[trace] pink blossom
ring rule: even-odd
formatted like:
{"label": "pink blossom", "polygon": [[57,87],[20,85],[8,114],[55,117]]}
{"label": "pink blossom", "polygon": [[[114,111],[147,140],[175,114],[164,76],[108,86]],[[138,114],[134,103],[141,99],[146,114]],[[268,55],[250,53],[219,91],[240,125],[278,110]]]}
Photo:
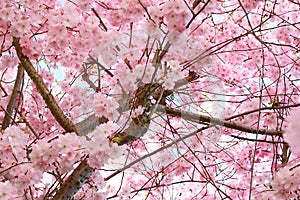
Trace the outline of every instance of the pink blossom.
{"label": "pink blossom", "polygon": [[17,191],[15,187],[8,181],[4,182],[0,182],[0,196],[1,200],[13,200],[17,198]]}
{"label": "pink blossom", "polygon": [[28,20],[24,19],[19,19],[17,23],[14,23],[12,27],[11,28],[12,33],[15,37],[19,37],[24,35],[22,34],[28,33],[30,31],[31,25],[30,27],[30,22]]}
{"label": "pink blossom", "polygon": [[296,154],[300,154],[300,142],[299,138],[300,134],[299,129],[300,131],[300,122],[299,124],[300,118],[300,109],[296,109],[292,111],[291,111],[290,115],[287,119],[288,125],[285,131],[284,136],[284,140],[291,146],[292,152]]}
{"label": "pink blossom", "polygon": [[[90,166],[98,169],[93,176],[82,181],[87,181],[71,199],[102,199],[118,197],[125,199],[238,199],[299,199],[299,119],[299,109],[289,113],[299,103],[300,73],[299,46],[299,0],[288,1],[234,0],[185,0],[103,0],[99,1],[89,0],[1,0],[0,8],[0,120],[3,127],[0,136],[0,199],[48,199],[60,193],[64,185],[68,185],[81,161],[86,158]],[[108,137],[127,128],[136,116],[144,112],[144,105],[132,108],[132,99],[136,98],[137,89],[147,83],[158,83],[165,89],[166,107],[178,109],[174,115],[157,109],[151,117],[151,123],[144,136],[127,145],[110,144]],[[80,136],[69,132],[73,125],[91,115],[108,118],[108,122],[95,127],[88,133],[80,132]],[[187,112],[192,115],[200,114],[227,122],[216,125],[213,120],[193,119],[182,113]],[[19,64],[26,70],[18,88],[17,68]],[[100,61],[111,74],[88,59],[89,54]],[[200,127],[200,132],[180,142],[175,141],[192,133]],[[289,147],[282,145],[281,130],[285,130],[283,136]],[[296,163],[293,168],[277,169],[283,165],[291,166],[290,162]],[[18,36],[23,56],[13,38]],[[59,108],[49,103],[52,94]],[[63,73],[63,81],[55,80],[58,73]],[[82,73],[87,73],[90,80],[82,79]],[[224,120],[222,114],[215,116],[221,109],[225,110]],[[116,172],[122,171],[119,175],[106,179]],[[151,103],[157,103],[154,97],[150,97]],[[36,81],[40,76],[45,82]],[[34,77],[28,70],[28,66],[34,73]],[[146,95],[141,102],[149,100]],[[289,158],[290,148],[293,154]],[[165,49],[167,43],[171,48]],[[126,165],[131,167],[122,170]],[[44,176],[51,173],[48,179]],[[259,128],[259,134],[254,133]]]}
{"label": "pink blossom", "polygon": [[131,197],[131,193],[130,195],[131,188],[129,184],[125,184],[125,185],[122,189],[119,196],[119,199],[122,200],[130,199]]}
{"label": "pink blossom", "polygon": [[117,106],[118,108],[118,103],[113,99],[109,99],[109,97],[106,97],[104,94],[100,93],[96,93],[94,96],[94,110],[97,116],[104,116],[110,119],[112,119],[116,118],[118,114],[116,108]]}
{"label": "pink blossom", "polygon": [[272,188],[274,191],[274,196],[278,199],[284,199],[295,198],[298,196],[294,192],[299,190],[299,186],[300,180],[299,176],[300,174],[299,168],[293,169],[295,170],[291,170],[287,167],[285,167],[281,169],[275,174],[274,179],[271,184],[272,184]]}

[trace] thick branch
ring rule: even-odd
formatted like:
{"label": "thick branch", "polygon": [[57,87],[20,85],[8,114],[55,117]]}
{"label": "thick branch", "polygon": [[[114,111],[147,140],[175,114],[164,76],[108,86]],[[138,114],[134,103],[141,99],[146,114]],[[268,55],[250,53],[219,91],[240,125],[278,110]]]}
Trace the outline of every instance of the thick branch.
{"label": "thick branch", "polygon": [[85,158],[79,165],[68,178],[60,189],[55,195],[52,199],[53,200],[67,200],[71,199],[82,186],[88,179],[94,171],[96,169],[94,169],[87,164],[87,160]]}
{"label": "thick branch", "polygon": [[[91,167],[87,164],[87,160],[86,159],[82,161],[81,162],[68,178],[61,186],[52,199],[53,200],[67,200],[71,199],[81,187],[88,179],[91,175],[92,173],[95,169]],[[98,117],[93,114],[84,120],[80,122],[75,125],[78,131],[84,135],[86,135],[90,132],[94,130],[97,126],[108,121],[109,120],[104,117]]]}
{"label": "thick branch", "polygon": [[[79,123],[75,126],[64,114],[56,102],[54,98],[50,93],[46,87],[42,79],[36,71],[32,65],[28,57],[23,54],[19,43],[19,39],[13,37],[13,45],[15,46],[16,50],[18,56],[22,66],[26,71],[35,84],[39,92],[50,110],[52,114],[60,125],[68,132],[74,132],[79,135],[83,135],[81,133],[87,134],[87,132],[94,129],[98,125],[102,122],[102,119],[96,118],[93,115],[83,122]],[[53,200],[67,200],[72,198],[73,196],[88,179],[94,170],[87,163],[85,158],[62,185],[53,198]],[[79,132],[76,128],[77,127],[81,132]]]}
{"label": "thick branch", "polygon": [[[142,85],[137,89],[135,97],[129,100],[131,107],[136,108],[140,106],[145,107],[145,112],[132,120],[132,121],[129,125],[129,127],[121,132],[115,133],[108,138],[113,142],[117,143],[118,145],[122,145],[130,143],[135,140],[139,138],[147,132],[150,122],[150,117],[147,112],[150,108],[151,103],[150,95],[156,100],[158,104],[162,105],[166,105],[166,97],[170,95],[174,92],[171,90],[163,90],[162,84],[154,83],[148,83]],[[176,81],[175,88],[178,88],[199,78],[199,76],[194,72],[190,71],[188,76],[180,80]],[[161,56],[157,52],[158,56],[157,57]]]}
{"label": "thick branch", "polygon": [[229,122],[221,119],[215,118],[213,118],[209,116],[198,114],[196,114],[176,109],[163,106],[158,106],[158,107],[157,111],[164,112],[169,115],[184,118],[184,119],[199,123],[210,123],[214,125],[218,125],[237,130],[244,132],[256,134],[266,135],[275,136],[281,136],[283,135],[283,131],[276,130],[258,129],[253,128],[232,122]]}
{"label": "thick branch", "polygon": [[35,84],[39,92],[43,98],[48,107],[52,114],[55,118],[58,123],[63,127],[65,131],[70,132],[74,132],[80,135],[80,134],[76,129],[74,125],[64,114],[56,102],[53,96],[46,87],[44,82],[33,66],[28,57],[23,54],[22,49],[19,42],[19,38],[14,37],[13,40],[13,44],[15,47],[17,54],[22,66],[26,71],[29,76]]}
{"label": "thick branch", "polygon": [[20,64],[18,67],[18,68],[16,80],[13,89],[12,94],[11,94],[9,102],[7,106],[5,115],[3,121],[1,129],[4,130],[9,126],[11,117],[13,112],[14,107],[18,97],[18,93],[20,89],[23,78],[24,72],[24,70]]}
{"label": "thick branch", "polygon": [[94,114],[92,115],[91,115],[82,121],[76,124],[75,125],[75,126],[80,133],[82,133],[82,135],[86,135],[90,132],[94,130],[98,125],[108,122],[108,119],[104,117],[98,117]]}

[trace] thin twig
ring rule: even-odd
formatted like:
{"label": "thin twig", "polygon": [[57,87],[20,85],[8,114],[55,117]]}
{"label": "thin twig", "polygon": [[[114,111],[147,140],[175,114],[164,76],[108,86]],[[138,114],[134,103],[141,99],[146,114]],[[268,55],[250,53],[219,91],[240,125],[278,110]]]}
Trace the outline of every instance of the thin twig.
{"label": "thin twig", "polygon": [[112,178],[118,174],[122,172],[136,164],[145,159],[170,147],[188,138],[193,136],[199,132],[209,128],[209,126],[208,126],[201,128],[191,133],[176,140],[154,151],[139,158],[132,162],[120,169],[119,169],[115,172],[110,175],[104,179],[106,181]]}
{"label": "thin twig", "polygon": [[207,1],[199,11],[195,14],[193,16],[186,26],[186,28],[190,28],[189,27],[193,21],[206,7],[210,1],[211,0],[207,0]]}
{"label": "thin twig", "polygon": [[98,66],[106,72],[109,76],[113,77],[114,75],[100,63],[99,62],[99,61],[94,58],[90,55],[89,54],[89,58],[95,63],[93,64],[97,64],[97,66]]}
{"label": "thin twig", "polygon": [[98,14],[94,8],[92,8],[92,10],[96,16],[98,18],[101,25],[104,29],[105,31],[109,31],[108,30],[106,26],[99,15]]}

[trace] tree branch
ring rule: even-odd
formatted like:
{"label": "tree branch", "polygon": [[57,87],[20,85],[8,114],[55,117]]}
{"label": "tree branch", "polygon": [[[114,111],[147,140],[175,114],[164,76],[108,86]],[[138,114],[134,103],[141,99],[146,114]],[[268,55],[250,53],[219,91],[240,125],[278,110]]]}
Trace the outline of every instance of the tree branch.
{"label": "tree branch", "polygon": [[[187,23],[186,28],[186,29],[189,28],[189,27],[193,21],[206,7],[210,1],[211,0],[207,0],[203,6],[197,13],[193,15],[189,22]],[[193,4],[193,6],[194,8],[192,9],[196,8],[200,2],[200,0],[198,4],[197,5],[197,1],[194,2],[195,3],[196,2],[196,4]]]}
{"label": "tree branch", "polygon": [[107,33],[108,30],[106,26],[101,18],[94,8],[92,8],[93,13],[94,13],[99,20],[99,21],[101,25]]}
{"label": "tree branch", "polygon": [[43,80],[37,72],[30,61],[28,57],[23,54],[22,49],[19,42],[19,38],[14,37],[13,40],[13,46],[15,47],[17,54],[22,66],[35,84],[39,92],[43,98],[49,109],[56,120],[63,128],[66,132],[74,132],[79,135],[81,135],[76,129],[76,128],[72,122],[66,117],[61,109],[56,102],[52,94],[50,93]]}
{"label": "tree branch", "polygon": [[[158,105],[157,111],[164,112],[172,116],[181,117],[187,120],[204,123],[211,123],[214,125],[219,125],[241,131],[251,133],[267,135],[278,136],[282,136],[283,132],[283,131],[270,130],[262,129],[256,129],[231,122],[225,121],[220,119],[214,118],[208,116],[195,114],[177,109],[169,108],[165,106]],[[116,171],[104,179],[106,181],[110,179],[141,161],[149,157],[182,141],[194,135],[199,132],[209,128],[211,126],[206,126],[202,128],[197,130],[170,143],[148,154],[143,156],[136,160],[123,167],[123,168]]]}
{"label": "tree branch", "polygon": [[82,135],[85,135],[94,130],[98,125],[108,122],[108,119],[104,117],[98,117],[94,114],[92,115],[91,115],[82,121],[78,123],[75,124],[75,126],[80,133],[82,133]]}
{"label": "tree branch", "polygon": [[229,120],[242,116],[243,116],[253,113],[265,110],[274,110],[285,109],[294,107],[298,107],[300,106],[299,102],[298,104],[295,104],[283,106],[277,106],[265,107],[252,110],[248,111],[235,115],[225,118],[226,121]]}
{"label": "tree branch", "polygon": [[13,112],[14,107],[18,97],[18,93],[20,89],[23,78],[24,73],[24,69],[22,67],[20,63],[18,67],[17,75],[13,89],[9,102],[7,106],[4,118],[2,124],[1,130],[4,130],[9,126],[11,117]]}
{"label": "tree branch", "polygon": [[88,74],[86,73],[88,72],[84,72],[82,75],[82,80],[86,82],[89,86],[91,88],[95,91],[97,91],[97,87],[95,85],[90,79]]}
{"label": "tree branch", "polygon": [[266,140],[255,139],[247,138],[234,135],[230,135],[231,137],[241,140],[249,141],[254,142],[270,143],[271,144],[285,144],[285,142],[281,141],[269,141],[265,139]]}
{"label": "tree branch", "polygon": [[209,116],[198,114],[196,114],[180,110],[159,105],[157,109],[157,111],[164,112],[169,115],[184,118],[184,119],[199,123],[211,123],[215,125],[218,125],[237,130],[244,132],[256,134],[267,135],[274,136],[278,136],[282,137],[283,133],[283,131],[277,130],[257,129],[246,126],[233,122],[229,122],[221,119],[215,118],[213,118]]}
{"label": "tree branch", "polygon": [[[79,135],[82,135],[82,133],[87,134],[86,130],[87,131],[93,130],[97,125],[103,121],[100,119],[96,120],[94,116],[90,117],[75,126],[64,114],[56,102],[54,98],[44,84],[43,80],[33,67],[28,57],[23,54],[21,47],[19,43],[19,39],[14,37],[13,39],[13,43],[22,66],[26,71],[35,84],[39,92],[53,115],[59,124],[63,127],[65,131],[70,132],[74,132]],[[94,170],[94,169],[87,164],[86,157],[61,186],[54,196],[52,200],[68,200],[72,198],[81,187],[88,179]],[[79,132],[76,127],[80,130],[83,132]]]}
{"label": "tree branch", "polygon": [[88,179],[95,170],[94,168],[90,167],[87,163],[87,159],[85,158],[72,173],[63,184],[61,187],[52,199],[53,200],[70,200]]}
{"label": "tree branch", "polygon": [[89,56],[89,57],[91,61],[90,65],[91,64],[95,64],[106,72],[109,76],[114,77],[114,75],[106,68],[100,63],[99,62],[98,60],[94,58],[90,55]]}

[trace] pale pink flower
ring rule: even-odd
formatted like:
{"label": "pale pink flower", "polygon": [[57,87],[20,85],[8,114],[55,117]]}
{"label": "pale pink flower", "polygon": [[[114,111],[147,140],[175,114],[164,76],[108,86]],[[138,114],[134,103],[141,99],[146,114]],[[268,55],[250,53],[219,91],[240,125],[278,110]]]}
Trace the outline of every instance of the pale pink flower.
{"label": "pale pink flower", "polygon": [[300,122],[299,124],[300,118],[300,109],[295,109],[297,110],[293,110],[290,115],[287,119],[288,125],[283,135],[284,136],[284,140],[289,144],[293,153],[300,154]]}
{"label": "pale pink flower", "polygon": [[16,188],[8,181],[4,182],[0,182],[0,199],[3,200],[14,200],[17,194]]}
{"label": "pale pink flower", "polygon": [[173,89],[175,85],[174,80],[170,78],[166,78],[162,86],[164,87],[164,89],[168,90],[172,90]]}
{"label": "pale pink flower", "polygon": [[96,115],[99,116],[104,116],[112,120],[117,117],[118,114],[117,109],[119,105],[118,104],[114,99],[108,99],[104,94],[100,93],[96,93],[94,96],[94,110]]}
{"label": "pale pink flower", "polygon": [[275,175],[273,180],[271,184],[274,191],[274,196],[278,198],[275,199],[289,199],[294,197],[295,198],[296,197],[296,193],[293,192],[299,190],[299,185],[300,181],[299,174],[300,176],[299,169],[300,168],[295,168],[294,170],[290,170],[289,167],[285,167],[281,169],[275,174]]}
{"label": "pale pink flower", "polygon": [[120,200],[124,200],[131,199],[130,196],[131,198],[130,191],[131,193],[131,188],[129,184],[125,184],[120,193],[119,198]]}

